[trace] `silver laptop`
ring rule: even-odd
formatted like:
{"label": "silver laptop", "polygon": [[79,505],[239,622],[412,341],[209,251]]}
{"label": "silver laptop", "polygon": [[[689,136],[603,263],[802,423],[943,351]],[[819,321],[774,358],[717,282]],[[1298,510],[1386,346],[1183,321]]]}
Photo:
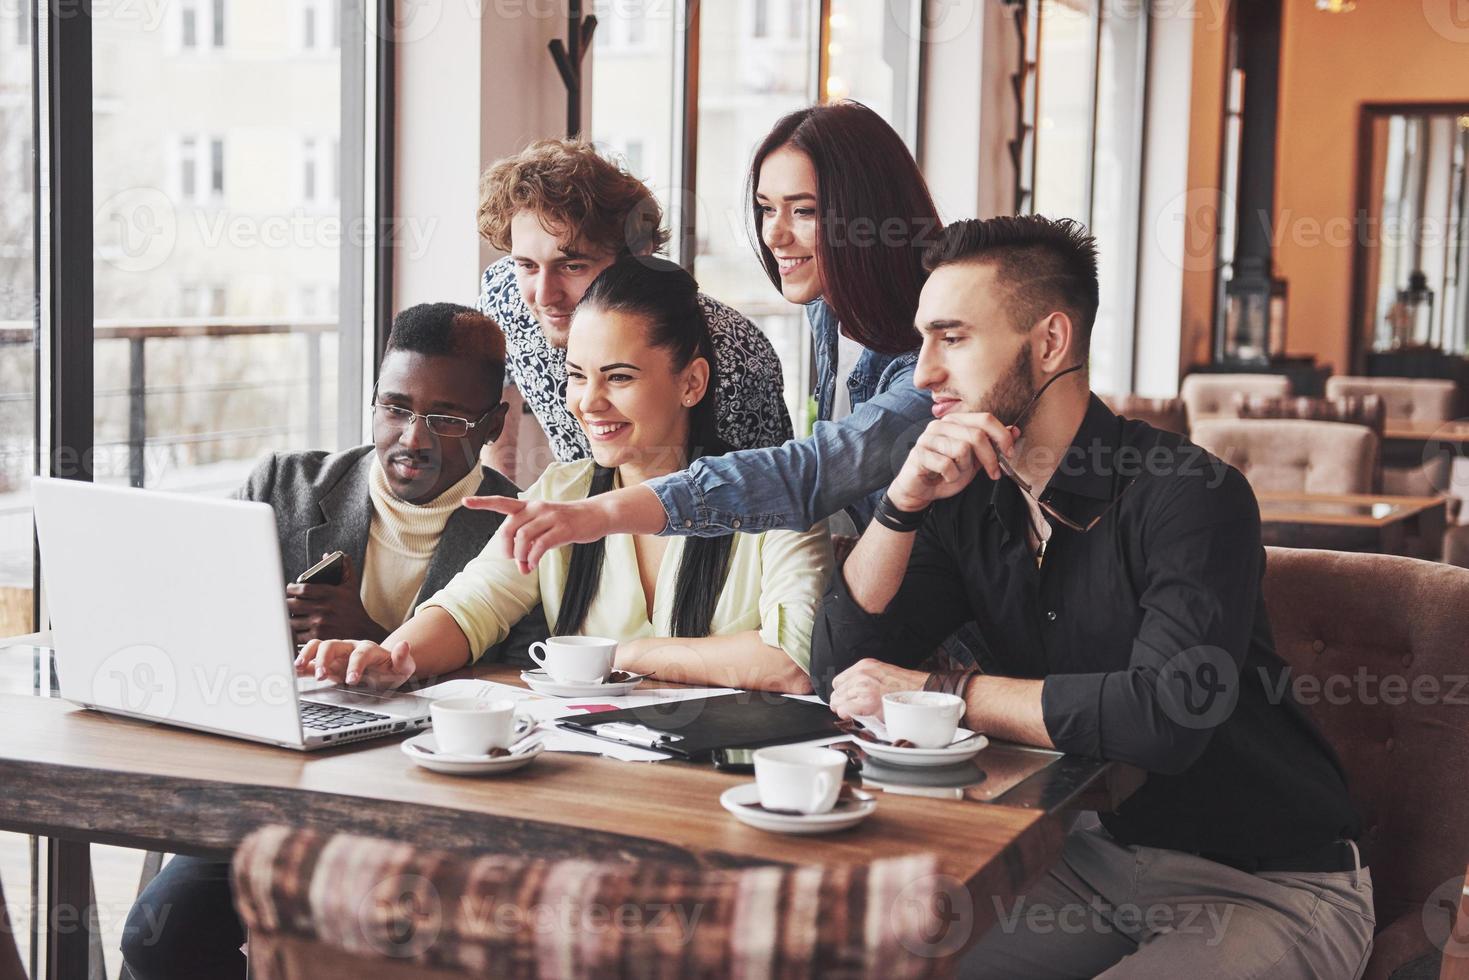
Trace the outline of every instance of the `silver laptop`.
{"label": "silver laptop", "polygon": [[79,705],[111,713],[304,750],[422,728],[428,724],[430,700],[409,694],[381,693],[324,685],[294,676],[296,650],[289,625],[275,519],[270,505],[38,478],[33,481],[35,516],[61,696]]}

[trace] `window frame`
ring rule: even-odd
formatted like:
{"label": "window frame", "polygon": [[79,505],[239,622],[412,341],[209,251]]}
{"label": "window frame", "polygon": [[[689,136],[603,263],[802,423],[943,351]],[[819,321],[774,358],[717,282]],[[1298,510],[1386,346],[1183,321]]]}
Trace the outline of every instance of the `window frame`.
{"label": "window frame", "polygon": [[[1126,231],[1115,287],[1126,290],[1117,326],[1122,338],[1116,344],[1122,355],[1114,380],[1123,392],[1135,389],[1138,375],[1138,288],[1146,237],[1137,203],[1146,175],[1144,160],[1148,124],[1147,111],[1152,10],[1142,10],[1138,43],[1139,57],[1134,67],[1134,113],[1139,122],[1128,136],[1131,143],[1129,165],[1137,177],[1131,205],[1123,210],[1138,217]],[[1041,77],[1045,70],[1043,0],[1024,0],[1024,13],[1016,18],[1017,30],[1023,31],[1021,56],[1022,86],[1017,98],[1019,109],[1015,145],[1018,149],[1014,207],[1017,213],[1036,213],[1038,191],[1036,179],[1040,145],[1037,135],[1042,90]],[[1104,23],[1109,16],[1128,16],[1118,12],[1114,0],[1093,0],[1090,18],[1087,143],[1083,213],[1077,216],[1091,231],[1096,216],[1097,160],[1102,71],[1114,67],[1102,65]]]}
{"label": "window frame", "polygon": [[[226,51],[229,45],[228,24],[229,0],[179,0],[168,13],[170,49],[181,55],[192,57],[205,57],[212,53]],[[191,43],[186,43],[185,24],[191,15],[193,36]]]}
{"label": "window frame", "polygon": [[[94,326],[94,169],[93,27],[91,7],[29,2],[22,12],[28,14],[32,81],[31,145],[38,149],[33,164],[36,373],[34,475],[93,481]],[[390,227],[393,204],[393,151],[396,86],[395,17],[390,0],[335,0],[336,20],[319,28],[341,32],[341,127],[337,155],[344,226],[371,221],[377,232],[342,243],[339,287],[341,324],[339,351],[339,440],[356,444],[370,424],[363,408],[391,323],[394,236],[380,232]],[[89,972],[87,932],[32,943],[32,975],[84,976]],[[43,873],[51,896],[60,880],[86,881],[91,858],[86,844],[46,840],[42,863],[33,869],[33,894],[38,894]],[[219,6],[212,0],[197,0],[196,47],[183,48],[180,21],[171,24],[170,35],[179,53],[194,55],[216,50],[215,39],[230,40],[211,23]],[[39,547],[32,536],[33,624],[46,623]],[[212,181],[212,149],[203,142],[195,181]],[[361,161],[360,167],[341,166],[347,160]],[[48,30],[40,31],[43,9]]]}
{"label": "window frame", "polygon": [[[677,14],[674,21],[684,43],[675,45],[674,78],[680,82],[674,105],[673,162],[671,170],[677,178],[677,186],[692,190],[681,197],[696,197],[698,189],[696,164],[699,147],[698,105],[700,64],[701,0],[677,0]],[[785,0],[771,5],[768,15],[772,22],[782,13],[788,21],[801,9],[814,27],[809,33],[811,73],[808,96],[812,103],[825,103],[830,66],[827,48],[830,41],[831,0]],[[920,124],[923,93],[921,87],[926,48],[921,38],[921,0],[903,0],[907,2],[909,49],[905,83],[905,113],[909,116],[899,130],[916,159],[921,137]],[[692,273],[699,233],[696,209],[677,199],[669,201],[670,257]],[[779,35],[756,36],[753,29],[754,7],[742,15],[743,25],[752,43],[766,44],[778,41]],[[890,0],[881,5],[885,16],[891,16],[899,4]]]}

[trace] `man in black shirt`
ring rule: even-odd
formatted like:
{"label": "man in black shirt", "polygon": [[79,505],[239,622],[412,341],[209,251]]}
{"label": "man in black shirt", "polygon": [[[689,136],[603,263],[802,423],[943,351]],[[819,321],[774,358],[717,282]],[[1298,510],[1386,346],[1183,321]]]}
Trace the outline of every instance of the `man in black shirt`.
{"label": "man in black shirt", "polygon": [[[1289,694],[1287,667],[1275,652],[1261,592],[1264,562],[1257,503],[1242,475],[1179,436],[1114,416],[1089,390],[1084,364],[1098,297],[1095,244],[1075,223],[1024,216],[954,223],[931,249],[917,321],[924,338],[914,384],[933,393],[935,417],[911,449],[870,525],[822,603],[813,638],[812,679],[839,715],[878,715],[883,693],[924,688],[958,693],[967,703],[965,726],[1003,739],[1134,764],[1149,773],[1144,787],[1096,826],[1071,833],[1060,863],[1013,908],[997,908],[999,923],[964,960],[966,977],[1356,977],[1362,971],[1373,933],[1371,881],[1354,845],[1360,829],[1337,758]],[[972,620],[987,647],[980,655],[987,672],[926,673],[915,669],[953,629]]]}

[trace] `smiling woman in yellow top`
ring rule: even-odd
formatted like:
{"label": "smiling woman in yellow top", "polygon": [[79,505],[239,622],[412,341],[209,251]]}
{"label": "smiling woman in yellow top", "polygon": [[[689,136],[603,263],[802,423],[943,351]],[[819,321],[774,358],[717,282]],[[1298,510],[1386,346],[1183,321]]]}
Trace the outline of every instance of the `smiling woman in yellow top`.
{"label": "smiling woman in yellow top", "polygon": [[[353,640],[312,641],[298,659],[298,672],[384,687],[457,669],[500,638],[538,603],[543,603],[551,633],[606,636],[618,640],[617,666],[683,682],[808,693],[809,648],[815,608],[827,585],[833,562],[828,534],[821,526],[803,533],[781,531],[710,538],[613,535],[600,542],[558,549],[525,574],[496,540],[381,644]],[[567,401],[593,446],[593,460],[553,464],[521,500],[575,500],[677,471],[699,455],[720,455],[728,449],[715,432],[715,357],[697,301],[697,284],[682,268],[661,259],[626,256],[607,268],[588,289],[574,315],[567,351]]]}

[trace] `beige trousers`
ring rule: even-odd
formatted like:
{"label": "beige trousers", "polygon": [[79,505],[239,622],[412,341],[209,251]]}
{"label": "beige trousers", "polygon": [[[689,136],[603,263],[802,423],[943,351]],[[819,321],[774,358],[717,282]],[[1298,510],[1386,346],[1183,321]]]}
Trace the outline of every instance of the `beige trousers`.
{"label": "beige trousers", "polygon": [[1098,827],[1071,832],[1058,865],[1013,903],[996,902],[997,923],[962,960],[960,977],[1029,980],[1096,977],[1112,980],[1188,980],[1242,978],[1358,980],[1371,950],[1374,922],[1371,877],[1367,869],[1337,873],[1248,873],[1180,851],[1120,846]]}

